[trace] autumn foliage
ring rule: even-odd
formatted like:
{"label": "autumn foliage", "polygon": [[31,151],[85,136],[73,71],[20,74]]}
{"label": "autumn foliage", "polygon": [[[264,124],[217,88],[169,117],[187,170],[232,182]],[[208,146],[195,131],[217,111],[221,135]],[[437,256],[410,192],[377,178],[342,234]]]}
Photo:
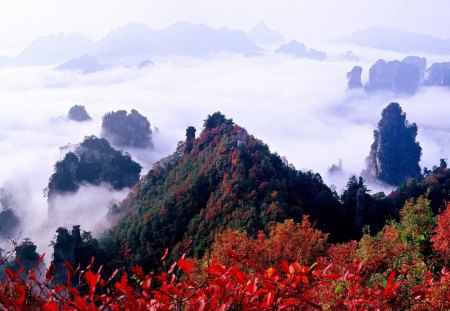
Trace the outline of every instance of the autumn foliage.
{"label": "autumn foliage", "polygon": [[[102,267],[94,269],[93,261],[86,267],[73,267],[66,261],[67,279],[64,284],[56,284],[53,264],[45,273],[38,268],[42,257],[33,269],[6,270],[7,279],[0,283],[0,308],[15,310],[421,310],[450,310],[450,275],[447,262],[443,264],[429,256],[426,249],[417,246],[427,244],[421,239],[415,240],[409,236],[413,231],[419,236],[425,232],[414,225],[419,222],[433,224],[427,220],[428,208],[426,200],[410,201],[399,223],[392,222],[374,236],[364,235],[360,242],[353,241],[334,245],[327,244],[327,235],[314,228],[306,216],[300,224],[289,220],[282,223],[272,224],[267,235],[260,231],[254,239],[245,232],[229,230],[217,235],[210,251],[200,259],[188,258],[184,255],[173,262],[167,262],[169,250],[165,250],[160,262],[162,268],[160,273],[144,273],[144,269],[138,266],[104,275]],[[448,209],[438,217],[436,229],[430,232],[433,247],[441,256],[446,256],[445,249],[437,247],[441,240],[448,236]],[[73,279],[80,281],[75,286]]]}
{"label": "autumn foliage", "polygon": [[439,254],[446,263],[446,264],[450,264],[450,209],[448,204],[446,210],[441,214],[437,216],[437,225],[434,232],[435,234],[431,240],[433,244],[433,248],[435,252]]}

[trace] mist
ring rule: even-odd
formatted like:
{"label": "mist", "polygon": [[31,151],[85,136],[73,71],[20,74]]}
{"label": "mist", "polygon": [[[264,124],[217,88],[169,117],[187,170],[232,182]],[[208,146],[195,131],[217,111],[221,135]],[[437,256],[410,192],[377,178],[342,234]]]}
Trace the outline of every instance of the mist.
{"label": "mist", "polygon": [[[247,58],[239,55],[222,54],[206,59],[172,56],[152,58],[156,65],[142,69],[132,68],[115,68],[86,75],[71,71],[58,71],[50,67],[9,68],[0,70],[0,129],[0,159],[2,166],[0,173],[0,185],[14,197],[13,208],[20,219],[20,238],[29,237],[38,244],[38,251],[50,251],[48,247],[57,227],[81,224],[81,230],[93,231],[94,237],[110,226],[106,216],[109,207],[127,197],[128,189],[118,192],[104,186],[83,186],[76,194],[56,197],[53,203],[56,208],[49,216],[47,199],[42,195],[56,162],[65,156],[59,148],[69,143],[76,144],[81,142],[85,136],[100,135],[102,115],[111,111],[136,109],[150,121],[153,132],[154,149],[124,149],[143,166],[142,174],[146,174],[154,162],[175,151],[178,141],[184,140],[185,129],[192,125],[200,131],[207,115],[219,110],[253,135],[268,144],[271,150],[284,157],[298,169],[319,172],[326,183],[341,192],[351,174],[359,175],[365,167],[365,162],[382,109],[393,101],[398,102],[406,113],[408,121],[417,123],[419,130],[418,139],[423,149],[421,167],[431,167],[450,154],[450,126],[447,121],[450,116],[449,89],[423,86],[415,95],[398,95],[386,92],[370,93],[360,90],[347,90],[346,74],[355,64],[364,67],[363,79],[367,79],[368,70],[376,59],[401,59],[408,55],[398,52],[384,51],[339,44],[325,44],[317,46],[329,55],[328,60],[320,61],[291,57],[269,52],[260,57]],[[84,105],[93,121],[79,123],[67,120],[67,111],[75,104]],[[329,176],[327,169],[342,159],[344,173],[338,176]],[[350,49],[358,56],[359,61],[348,61],[339,56]],[[374,191],[391,191],[390,186],[368,185]],[[430,63],[442,59],[442,56],[425,55]]]}

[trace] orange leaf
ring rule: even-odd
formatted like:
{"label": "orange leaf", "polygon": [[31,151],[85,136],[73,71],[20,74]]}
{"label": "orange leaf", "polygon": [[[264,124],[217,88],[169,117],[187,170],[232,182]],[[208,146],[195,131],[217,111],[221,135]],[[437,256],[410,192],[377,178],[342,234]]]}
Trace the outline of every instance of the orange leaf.
{"label": "orange leaf", "polygon": [[276,270],[272,267],[271,267],[267,269],[266,272],[267,277],[270,278],[274,275],[275,271]]}

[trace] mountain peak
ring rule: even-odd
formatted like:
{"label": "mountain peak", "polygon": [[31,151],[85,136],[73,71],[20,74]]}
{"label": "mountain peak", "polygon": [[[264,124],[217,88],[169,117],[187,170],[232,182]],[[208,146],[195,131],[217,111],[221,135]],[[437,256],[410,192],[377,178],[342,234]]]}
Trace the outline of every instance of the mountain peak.
{"label": "mountain peak", "polygon": [[247,34],[251,40],[258,44],[261,44],[274,45],[283,43],[284,41],[283,37],[276,31],[269,29],[265,22],[261,20],[261,22],[257,24],[254,28],[247,33]]}
{"label": "mountain peak", "polygon": [[[330,199],[327,203],[333,210],[338,204],[329,188],[324,184],[318,174],[298,171],[275,153],[271,152],[266,144],[255,138],[244,129],[218,112],[211,115],[205,120],[203,132],[195,139],[195,129],[188,127],[186,141],[180,142],[176,152],[156,163],[153,168],[137,185],[134,192],[123,202],[119,212],[124,217],[111,232],[111,239],[117,242],[118,251],[121,245],[128,245],[135,251],[129,260],[151,267],[158,261],[165,247],[171,247],[174,255],[182,249],[185,242],[192,241],[192,255],[201,256],[214,238],[214,234],[221,232],[226,229],[243,229],[253,235],[259,231],[268,229],[271,222],[287,219],[301,220],[303,214],[329,207],[318,204],[324,196]],[[132,240],[127,238],[137,234],[142,239]]]}

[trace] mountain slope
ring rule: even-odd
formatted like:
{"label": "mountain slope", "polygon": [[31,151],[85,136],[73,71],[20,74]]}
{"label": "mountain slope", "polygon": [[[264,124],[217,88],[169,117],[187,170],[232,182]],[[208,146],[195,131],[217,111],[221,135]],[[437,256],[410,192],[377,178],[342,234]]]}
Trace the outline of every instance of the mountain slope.
{"label": "mountain slope", "polygon": [[90,52],[94,44],[89,38],[81,34],[72,34],[66,35],[60,33],[38,38],[34,41],[21,52],[18,57],[12,60],[13,63],[20,66],[57,64]]}
{"label": "mountain slope", "polygon": [[152,268],[162,255],[165,247],[171,248],[173,256],[182,251],[184,244],[192,242],[192,256],[202,256],[216,234],[227,228],[246,230],[253,236],[260,230],[268,230],[271,222],[287,219],[301,220],[303,214],[321,209],[321,214],[329,216],[328,211],[336,210],[339,204],[331,191],[322,181],[320,175],[309,172],[305,173],[296,170],[285,162],[276,154],[270,152],[268,146],[259,140],[247,134],[244,129],[234,124],[219,113],[215,113],[205,121],[205,129],[198,138],[180,144],[177,152],[157,163],[154,167],[137,185],[120,208],[123,218],[111,232],[108,239],[115,249],[113,252],[117,254],[125,248],[131,248],[131,254],[126,259],[129,264],[138,263]]}

